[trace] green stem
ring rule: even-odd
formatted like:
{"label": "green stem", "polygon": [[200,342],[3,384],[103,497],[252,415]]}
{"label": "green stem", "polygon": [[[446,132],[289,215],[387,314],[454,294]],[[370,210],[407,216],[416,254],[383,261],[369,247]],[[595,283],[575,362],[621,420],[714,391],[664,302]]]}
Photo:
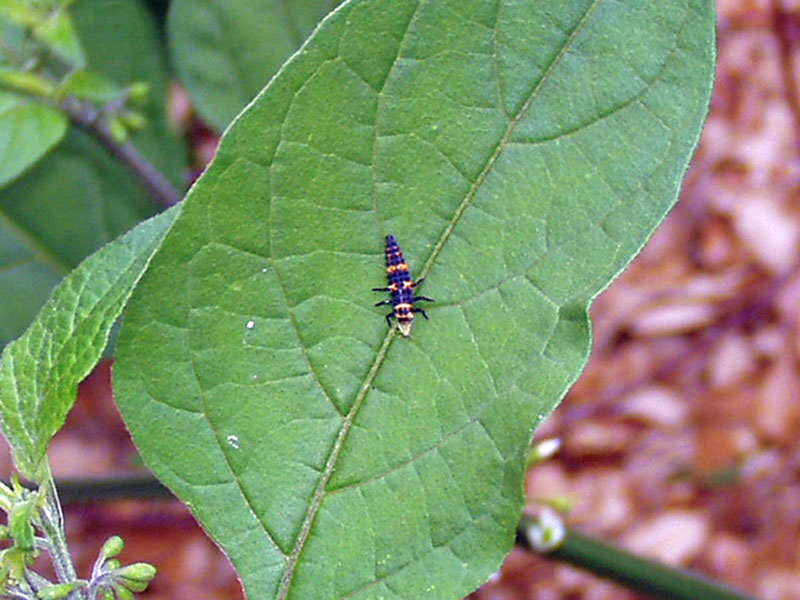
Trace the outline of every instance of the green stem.
{"label": "green stem", "polygon": [[[49,547],[49,552],[59,583],[73,583],[78,581],[77,573],[72,561],[67,544],[64,526],[63,514],[55,485],[48,465],[43,470],[45,474],[39,489],[43,496],[43,504],[38,514],[40,527],[48,541]],[[87,600],[84,590],[78,588],[69,595],[69,600]]]}
{"label": "green stem", "polygon": [[[563,540],[556,548],[541,555],[551,559],[561,561],[590,572],[653,598],[668,600],[756,600],[752,596],[699,574],[682,569],[672,568],[658,562],[625,551],[615,546],[573,530],[566,530]],[[527,530],[534,522],[523,518],[519,530],[519,540],[527,549],[532,549],[527,539]]]}

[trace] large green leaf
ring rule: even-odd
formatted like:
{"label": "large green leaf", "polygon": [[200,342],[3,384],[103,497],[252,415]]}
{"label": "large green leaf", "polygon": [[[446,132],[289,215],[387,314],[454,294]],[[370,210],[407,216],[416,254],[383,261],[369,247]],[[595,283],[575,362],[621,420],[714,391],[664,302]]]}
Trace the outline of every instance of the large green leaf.
{"label": "large green leaf", "polygon": [[[494,0],[350,0],[330,16],[226,134],[214,162],[194,188],[182,213],[134,295],[118,347],[114,381],[120,407],[146,462],[190,507],[235,563],[250,598],[459,598],[480,584],[496,569],[510,546],[523,503],[522,480],[531,431],[554,407],[586,362],[590,339],[588,307],[592,298],[626,265],[673,204],[707,109],[713,70],[713,3],[709,0],[574,0],[561,2]],[[370,287],[383,285],[382,242],[385,233],[397,234],[416,276],[426,276],[424,291],[439,300],[408,339],[388,330]]]}
{"label": "large green leaf", "polygon": [[168,25],[171,55],[178,72],[200,114],[217,130],[223,130],[233,118],[256,94],[292,52],[296,49],[325,15],[342,0],[197,0],[172,0],[170,7]]}
{"label": "large green leaf", "polygon": [[135,285],[177,213],[177,207],[139,225],[129,233],[99,250],[71,272],[55,290],[32,325],[23,336],[7,345],[0,357],[0,420],[3,432],[10,443],[17,467],[24,475],[36,480],[39,467],[52,437],[59,429],[76,398],[78,385],[94,367],[106,344],[110,329],[121,312]]}
{"label": "large green leaf", "polygon": [[[54,285],[85,257],[153,212],[154,206],[139,183],[95,142],[80,131],[72,130],[58,147],[0,193],[0,291],[0,347],[24,331],[43,303]],[[144,80],[151,85],[151,94],[143,111],[148,116],[148,126],[133,137],[133,142],[151,162],[179,186],[185,171],[186,157],[182,142],[166,123],[165,107],[168,79],[155,26],[145,7],[131,0],[83,0],[70,6],[91,68],[122,85]]]}

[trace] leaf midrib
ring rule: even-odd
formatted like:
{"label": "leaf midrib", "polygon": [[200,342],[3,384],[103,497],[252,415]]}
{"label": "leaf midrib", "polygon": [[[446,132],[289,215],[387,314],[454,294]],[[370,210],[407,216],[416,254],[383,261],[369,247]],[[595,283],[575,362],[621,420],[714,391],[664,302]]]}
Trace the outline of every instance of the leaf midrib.
{"label": "leaf midrib", "polygon": [[[301,553],[326,493],[326,486],[335,469],[335,466],[353,423],[386,357],[389,348],[397,333],[395,328],[390,328],[362,385],[350,410],[344,418],[339,434],[332,448],[300,530],[295,546],[287,560],[287,564],[275,600],[285,600],[288,596],[296,567]],[[566,41],[549,65],[516,116],[510,121],[506,131],[473,184],[456,210],[453,217],[426,261],[420,273],[420,279],[426,277],[453,231],[507,145],[511,136],[519,122],[523,118],[554,70],[601,0],[593,0]],[[408,27],[399,46],[401,49],[408,31]],[[389,70],[390,72],[397,60],[396,56]]]}

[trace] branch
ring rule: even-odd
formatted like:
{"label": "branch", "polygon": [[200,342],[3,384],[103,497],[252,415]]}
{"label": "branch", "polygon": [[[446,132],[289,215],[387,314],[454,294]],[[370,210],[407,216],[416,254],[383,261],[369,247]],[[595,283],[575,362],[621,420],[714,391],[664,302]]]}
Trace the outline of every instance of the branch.
{"label": "branch", "polygon": [[548,552],[543,552],[533,549],[528,538],[528,530],[533,522],[524,516],[517,532],[517,544],[546,558],[564,562],[654,598],[669,600],[755,600],[752,596],[697,573],[685,569],[673,568],[653,560],[629,553],[618,547],[570,529],[566,530],[560,544]]}
{"label": "branch", "polygon": [[146,159],[131,142],[120,143],[116,140],[103,119],[104,115],[102,111],[91,104],[72,98],[68,98],[61,103],[60,107],[75,125],[80,127],[95,139],[115,158],[119,161],[139,179],[154,202],[163,208],[167,208],[176,204],[182,199],[182,194],[172,186],[165,176]]}

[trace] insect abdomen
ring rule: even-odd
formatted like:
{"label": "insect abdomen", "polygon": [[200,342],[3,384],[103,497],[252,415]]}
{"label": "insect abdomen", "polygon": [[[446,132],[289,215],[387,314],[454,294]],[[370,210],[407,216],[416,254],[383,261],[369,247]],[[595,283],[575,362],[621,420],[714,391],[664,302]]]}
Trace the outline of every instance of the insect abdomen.
{"label": "insect abdomen", "polygon": [[415,296],[415,289],[417,285],[411,277],[409,267],[405,260],[403,253],[394,235],[387,235],[386,240],[385,252],[386,256],[386,269],[389,286],[385,288],[372,288],[376,291],[389,291],[392,299],[377,304],[392,304],[393,312],[386,316],[388,321],[394,318],[401,333],[405,336],[410,335],[415,313],[420,312],[427,318],[425,311],[414,306],[414,302],[420,299],[433,300],[429,298]]}

